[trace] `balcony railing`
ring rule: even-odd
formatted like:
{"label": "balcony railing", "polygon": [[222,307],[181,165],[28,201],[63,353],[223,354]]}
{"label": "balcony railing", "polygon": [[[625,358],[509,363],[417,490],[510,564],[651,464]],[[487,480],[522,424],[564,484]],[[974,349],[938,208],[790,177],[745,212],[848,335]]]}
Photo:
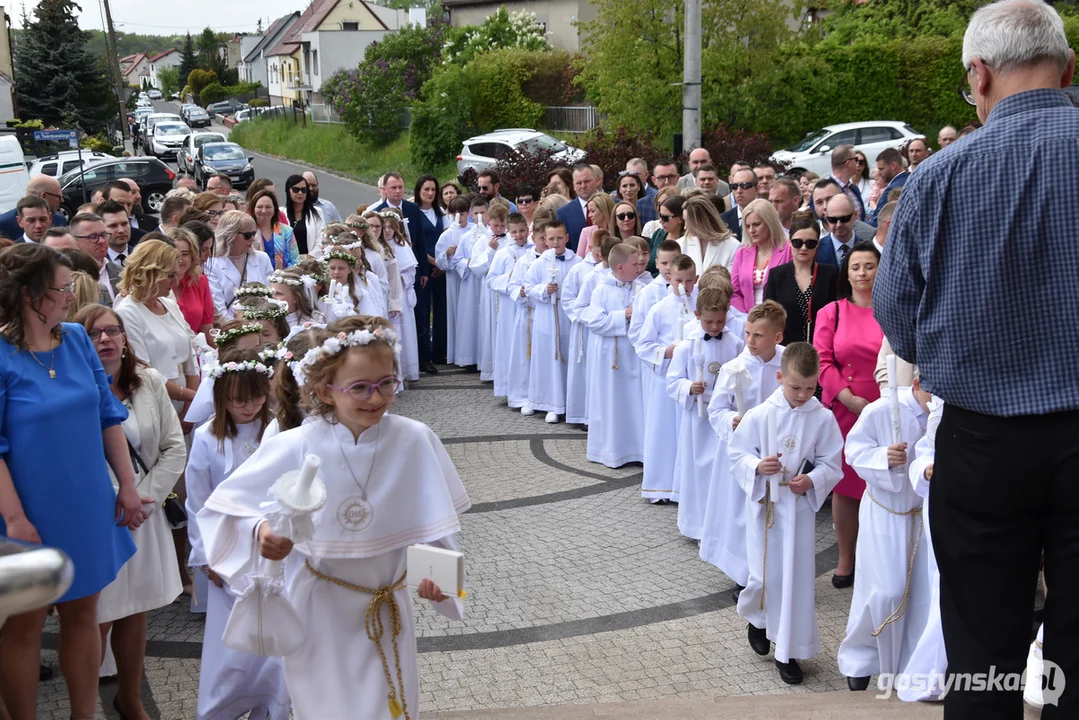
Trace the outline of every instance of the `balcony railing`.
{"label": "balcony railing", "polygon": [[290,79],[286,83],[286,87],[295,90],[314,90],[311,81],[311,77],[309,73],[303,73]]}

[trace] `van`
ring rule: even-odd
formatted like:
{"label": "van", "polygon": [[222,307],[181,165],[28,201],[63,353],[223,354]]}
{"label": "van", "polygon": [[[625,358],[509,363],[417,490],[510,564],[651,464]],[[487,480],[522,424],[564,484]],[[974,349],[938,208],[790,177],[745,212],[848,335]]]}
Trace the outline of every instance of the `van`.
{"label": "van", "polygon": [[21,198],[25,196],[29,180],[29,174],[22,148],[16,135],[0,135],[0,213],[9,211],[14,209]]}

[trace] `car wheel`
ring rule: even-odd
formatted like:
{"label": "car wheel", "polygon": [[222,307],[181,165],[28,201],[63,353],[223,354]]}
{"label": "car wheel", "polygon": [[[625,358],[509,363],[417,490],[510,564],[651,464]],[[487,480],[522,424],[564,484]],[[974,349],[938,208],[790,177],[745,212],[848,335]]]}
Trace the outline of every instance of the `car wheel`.
{"label": "car wheel", "polygon": [[72,216],[72,211],[66,205],[62,204],[58,208],[57,212],[61,214],[65,218],[68,222]]}
{"label": "car wheel", "polygon": [[149,210],[154,213],[159,213],[165,200],[166,194],[160,191],[152,191],[146,197],[146,205]]}

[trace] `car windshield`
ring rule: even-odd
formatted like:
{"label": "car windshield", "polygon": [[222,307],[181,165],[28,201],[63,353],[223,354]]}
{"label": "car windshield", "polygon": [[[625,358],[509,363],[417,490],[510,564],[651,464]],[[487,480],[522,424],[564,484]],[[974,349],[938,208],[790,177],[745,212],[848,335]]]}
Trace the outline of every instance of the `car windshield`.
{"label": "car windshield", "polygon": [[788,149],[792,152],[805,152],[809,150],[820,141],[830,134],[828,130],[820,130],[809,134],[808,134],[806,138],[798,144]]}
{"label": "car windshield", "polygon": [[[71,180],[78,177],[82,168],[76,167],[60,176],[58,179],[59,184],[63,187],[67,185]],[[89,168],[92,163],[85,162],[83,167]]]}
{"label": "car windshield", "polygon": [[170,124],[160,124],[155,127],[155,133],[159,135],[174,136],[182,136],[190,134],[190,130],[186,125]]}
{"label": "car windshield", "polygon": [[205,159],[209,161],[236,160],[246,159],[246,157],[241,149],[237,146],[221,146],[219,147],[207,146],[204,153]]}
{"label": "car windshield", "polygon": [[213,135],[196,135],[194,141],[196,149],[207,143],[226,142],[224,136],[215,134]]}
{"label": "car windshield", "polygon": [[194,108],[189,111],[189,114],[194,115],[207,115],[206,111],[201,108]]}
{"label": "car windshield", "polygon": [[567,149],[566,145],[554,138],[547,135],[540,135],[521,142],[518,147],[531,153],[541,150],[547,150],[551,152],[561,152]]}

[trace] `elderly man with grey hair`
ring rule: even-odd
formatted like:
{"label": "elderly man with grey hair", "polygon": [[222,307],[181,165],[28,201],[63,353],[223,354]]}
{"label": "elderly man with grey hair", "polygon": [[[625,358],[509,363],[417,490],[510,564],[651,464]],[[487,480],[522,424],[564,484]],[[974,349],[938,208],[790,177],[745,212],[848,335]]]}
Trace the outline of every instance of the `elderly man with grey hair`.
{"label": "elderly man with grey hair", "polygon": [[[945,152],[927,157],[907,182],[896,209],[874,290],[874,312],[897,356],[919,365],[921,386],[945,402],[935,437],[935,464],[914,480],[928,480],[931,536],[940,573],[940,609],[950,677],[1022,674],[1030,642],[1037,579],[1043,552],[1048,591],[1044,617],[1044,718],[1079,718],[1079,537],[1079,293],[1075,289],[1079,244],[1073,241],[1079,222],[1079,113],[1063,90],[1072,83],[1076,62],[1060,16],[1052,6],[1037,0],[1001,0],[975,11],[964,36],[962,58],[966,86],[960,89],[985,126]],[[958,681],[945,698],[944,719],[1016,719],[1024,717],[1022,689],[997,682],[978,692]]]}

